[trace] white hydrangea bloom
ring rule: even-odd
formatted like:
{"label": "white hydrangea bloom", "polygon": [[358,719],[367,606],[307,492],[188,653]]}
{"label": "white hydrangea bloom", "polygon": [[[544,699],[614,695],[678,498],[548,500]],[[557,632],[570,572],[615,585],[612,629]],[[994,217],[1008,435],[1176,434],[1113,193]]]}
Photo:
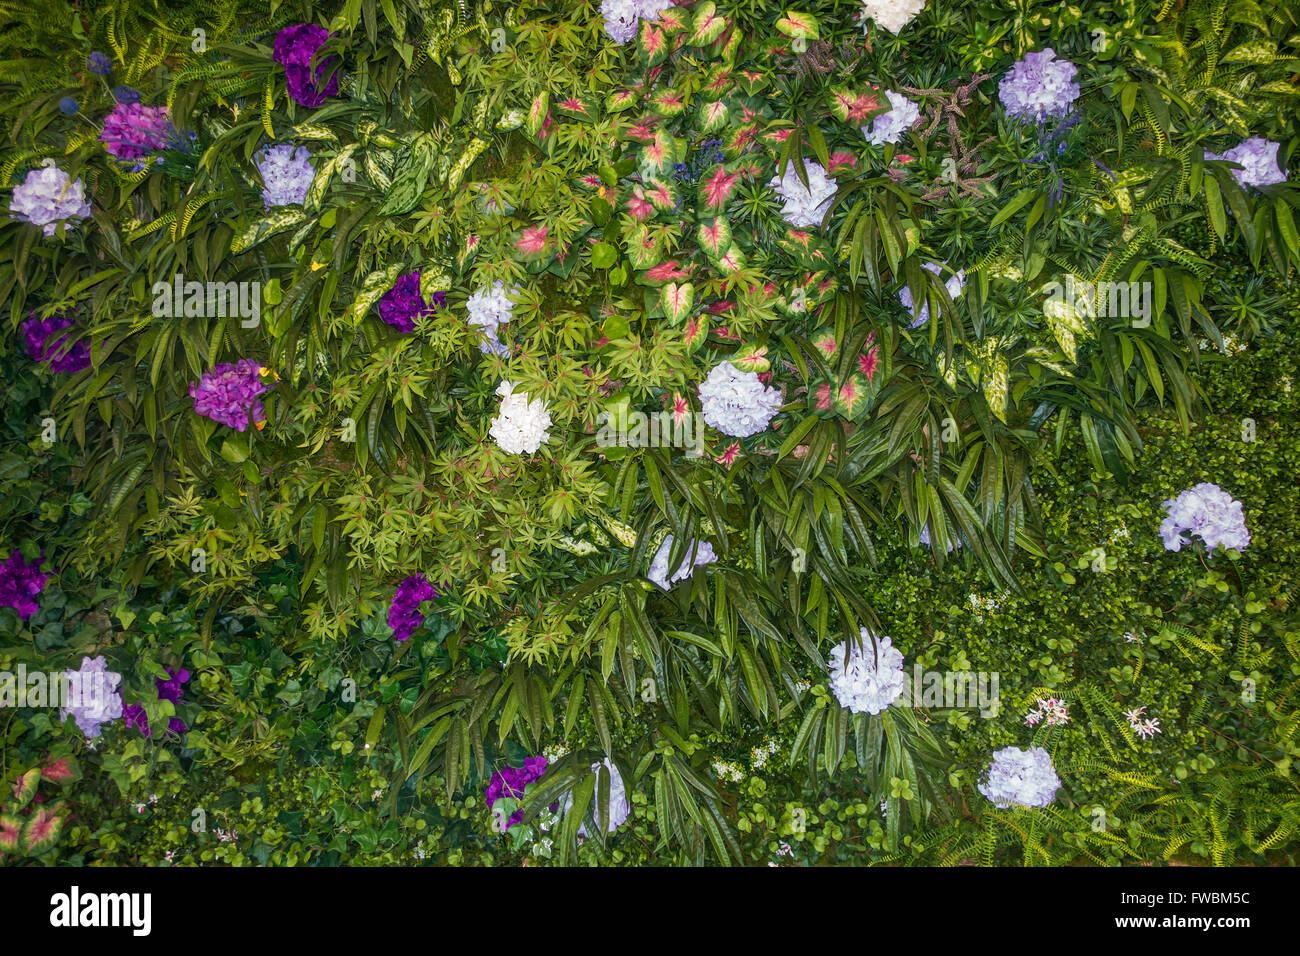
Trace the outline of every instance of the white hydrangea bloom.
{"label": "white hydrangea bloom", "polygon": [[1046,807],[1053,801],[1056,790],[1062,785],[1055,771],[1049,754],[1041,746],[1025,750],[1015,747],[1008,747],[994,753],[989,769],[987,782],[978,786],[980,792],[1002,810],[1014,803],[1029,807]]}
{"label": "white hydrangea bloom", "polygon": [[840,704],[855,713],[879,714],[902,695],[906,682],[903,654],[892,646],[891,638],[887,636],[876,638],[873,648],[872,634],[865,628],[860,628],[861,643],[850,649],[847,642],[841,642],[832,650],[830,658],[830,686]]}
{"label": "white hydrangea bloom", "polygon": [[767,185],[775,190],[783,201],[782,217],[792,226],[803,227],[819,225],[830,207],[837,189],[836,181],[829,177],[822,165],[804,158],[804,167],[808,181],[807,188],[803,185],[793,164],[788,164],[784,176],[774,177]]}
{"label": "white hydrangea bloom", "polygon": [[601,9],[605,32],[617,43],[621,45],[633,39],[637,35],[640,19],[657,20],[662,11],[673,5],[672,0],[602,0]]}
{"label": "white hydrangea bloom", "polygon": [[518,289],[506,290],[503,281],[497,279],[490,288],[486,287],[478,290],[467,299],[468,323],[482,330],[483,340],[480,344],[481,352],[503,355],[508,351],[498,337],[499,325],[510,322],[514,303],[508,298],[509,294],[517,294]]}
{"label": "white hydrangea bloom", "polygon": [[[615,764],[606,757],[601,763],[592,763],[591,768],[593,774],[597,774],[602,764],[608,769],[610,778],[609,803],[608,811],[609,815],[607,834],[611,834],[625,822],[631,811],[630,803],[624,782]],[[598,824],[601,810],[597,805],[599,798],[599,784],[598,780],[589,807]],[[573,804],[572,791],[566,797],[562,812],[567,814]],[[585,821],[579,828],[578,833],[583,836],[588,836]]]}
{"label": "white hydrangea bloom", "polygon": [[875,117],[870,127],[862,127],[862,132],[873,145],[897,144],[904,133],[916,122],[920,115],[919,106],[900,93],[885,91],[891,107],[890,111]]}
{"label": "white hydrangea bloom", "polygon": [[504,380],[495,392],[503,398],[498,415],[493,419],[490,429],[491,436],[504,451],[514,454],[532,454],[550,437],[547,430],[552,423],[549,412],[541,399],[529,402],[526,393],[513,393],[513,383]]}
{"label": "white hydrangea bloom", "polygon": [[896,35],[925,8],[925,0],[863,0],[863,8],[862,12],[864,33],[867,29],[866,18],[873,20],[881,27]]}
{"label": "white hydrangea bloom", "polygon": [[688,548],[681,564],[671,577],[668,576],[668,563],[675,536],[668,534],[653,558],[647,577],[653,583],[665,591],[669,590],[673,584],[691,578],[694,568],[717,562],[717,557],[710,542],[706,541],[691,542],[696,546],[694,563],[691,559],[691,547]]}
{"label": "white hydrangea bloom", "polygon": [[712,369],[708,377],[698,388],[706,423],[731,437],[747,437],[765,430],[780,408],[782,401],[781,390],[763,385],[756,372],[739,370],[725,360]]}

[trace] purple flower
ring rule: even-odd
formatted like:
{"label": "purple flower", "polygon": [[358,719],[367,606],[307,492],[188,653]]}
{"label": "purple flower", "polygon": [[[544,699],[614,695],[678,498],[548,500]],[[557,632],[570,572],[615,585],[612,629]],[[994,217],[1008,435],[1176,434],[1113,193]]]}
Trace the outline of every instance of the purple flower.
{"label": "purple flower", "polygon": [[221,363],[203,376],[200,382],[190,384],[189,394],[194,400],[197,413],[242,432],[247,426],[250,410],[255,424],[260,430],[265,422],[265,410],[259,396],[268,390],[268,386],[261,381],[262,367],[253,359],[244,359],[236,363]]}
{"label": "purple flower", "polygon": [[[547,765],[547,758],[540,756],[527,757],[522,768],[507,767],[493,773],[485,793],[485,801],[489,809],[501,797],[520,799],[528,785],[538,780],[544,775]],[[522,809],[512,814],[506,825],[507,830],[522,820]]]}
{"label": "purple flower", "polygon": [[313,108],[322,104],[327,97],[338,94],[338,73],[333,71],[328,83],[322,90],[321,84],[332,63],[338,60],[334,57],[328,57],[317,66],[313,77],[310,66],[312,57],[331,35],[325,28],[312,24],[301,24],[284,28],[277,34],[273,48],[273,57],[275,61],[285,66],[287,87],[291,97],[301,106]]}
{"label": "purple flower", "polygon": [[41,593],[47,582],[48,575],[39,571],[40,565],[44,563],[43,554],[30,564],[26,562],[21,552],[15,549],[7,560],[0,562],[0,606],[14,607],[22,620],[27,621],[39,608],[35,598]]}
{"label": "purple flower", "polygon": [[105,658],[101,655],[94,658],[84,656],[79,670],[65,670],[69,695],[60,714],[61,721],[71,715],[87,740],[100,737],[102,726],[123,717],[123,702],[117,687],[121,680],[121,674],[107,670]]}
{"label": "purple flower", "polygon": [[112,63],[108,56],[100,52],[92,52],[87,59],[87,68],[93,73],[102,77],[107,77],[112,71]]}
{"label": "purple flower", "polygon": [[117,101],[121,103],[137,103],[141,100],[141,95],[138,90],[123,85],[112,88],[112,94]]}
{"label": "purple flower", "polygon": [[52,236],[60,223],[65,222],[70,226],[72,220],[89,216],[92,210],[85,197],[84,182],[79,178],[72,182],[68,173],[56,166],[43,166],[28,172],[24,182],[14,187],[9,213],[13,218],[42,227],[43,236]]}
{"label": "purple flower", "polygon": [[1259,187],[1284,183],[1287,179],[1287,173],[1281,169],[1278,159],[1279,144],[1261,137],[1252,137],[1221,154],[1206,151],[1203,157],[1207,160],[1221,160],[1236,163],[1244,167],[1239,170],[1232,170],[1233,176],[1242,187],[1252,186]]}
{"label": "purple flower", "polygon": [[146,107],[137,102],[118,102],[106,117],[100,139],[108,153],[120,159],[138,159],[166,148],[175,140],[176,134],[165,107]]}
{"label": "purple flower", "polygon": [[394,633],[396,640],[400,642],[409,639],[413,632],[423,624],[425,619],[419,608],[420,603],[439,597],[439,593],[427,580],[422,573],[406,577],[398,586],[388,613],[388,622]]}
{"label": "purple flower", "polygon": [[75,325],[73,318],[68,313],[58,312],[42,320],[34,310],[22,325],[26,351],[34,361],[48,361],[52,371],[59,374],[76,372],[89,367],[91,363],[89,343],[83,340],[75,343],[71,348],[63,351],[69,335],[63,335],[50,342],[51,336]]}
{"label": "purple flower", "polygon": [[1202,538],[1207,548],[1212,550],[1220,544],[1227,548],[1242,551],[1250,545],[1251,537],[1246,527],[1242,505],[1217,485],[1210,483],[1201,483],[1162,504],[1168,515],[1161,524],[1160,532],[1167,550],[1178,551],[1191,540],[1181,536],[1185,531]]}
{"label": "purple flower", "polygon": [[299,205],[303,203],[314,179],[315,172],[310,162],[310,152],[304,147],[295,147],[291,144],[282,144],[265,149],[257,156],[256,164],[264,183],[262,193],[265,209],[275,206]]}
{"label": "purple flower", "polygon": [[[183,701],[183,685],[190,679],[190,672],[183,668],[177,671],[169,666],[165,668],[169,676],[167,679],[155,678],[158,700],[167,700],[176,705]],[[146,737],[151,737],[152,733],[143,704],[123,705],[122,714],[128,727],[133,727]],[[169,732],[179,735],[187,731],[187,725],[177,717],[170,717],[168,725]]]}
{"label": "purple flower", "polygon": [[1011,118],[1042,121],[1048,117],[1063,118],[1069,113],[1072,105],[1080,94],[1080,87],[1074,79],[1078,69],[1072,62],[1055,59],[1055,50],[1049,47],[1040,51],[1030,53],[1016,63],[999,83],[999,97]]}
{"label": "purple flower", "polygon": [[427,305],[420,292],[420,269],[399,277],[391,288],[380,298],[379,307],[381,317],[386,323],[402,332],[410,332],[414,330],[416,318],[432,314],[446,305],[445,293],[439,292],[433,293],[434,305]]}

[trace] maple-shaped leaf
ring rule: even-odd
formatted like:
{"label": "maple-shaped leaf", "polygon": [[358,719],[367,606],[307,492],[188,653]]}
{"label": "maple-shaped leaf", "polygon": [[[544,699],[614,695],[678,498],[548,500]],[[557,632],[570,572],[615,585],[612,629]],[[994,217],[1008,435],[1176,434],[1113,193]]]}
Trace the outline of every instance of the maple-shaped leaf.
{"label": "maple-shaped leaf", "polygon": [[856,126],[863,126],[876,116],[889,111],[890,106],[874,89],[866,92],[847,87],[831,88],[830,110],[838,119]]}
{"label": "maple-shaped leaf", "polygon": [[537,226],[524,228],[514,245],[515,249],[526,262],[534,262],[548,255],[549,250],[548,233],[548,227],[544,224]]}
{"label": "maple-shaped leaf", "polygon": [[715,132],[730,127],[730,113],[727,104],[721,100],[701,102],[698,112],[698,124],[702,132]]}
{"label": "maple-shaped leaf", "polygon": [[692,24],[691,31],[688,43],[694,46],[706,46],[711,44],[721,36],[728,24],[727,18],[717,12],[716,5],[712,0],[708,0],[697,8]]}
{"label": "maple-shaped leaf", "polygon": [[736,173],[729,173],[724,164],[718,164],[700,180],[699,191],[700,213],[704,215],[717,215],[723,211],[734,194],[741,177]]}
{"label": "maple-shaped leaf", "polygon": [[793,11],[789,11],[776,20],[775,26],[778,31],[787,36],[808,39],[819,39],[818,19],[811,14]]}
{"label": "maple-shaped leaf", "polygon": [[711,259],[718,259],[731,244],[731,229],[727,220],[722,218],[717,218],[700,224],[697,231],[697,236],[700,246]]}
{"label": "maple-shaped leaf", "polygon": [[46,808],[40,808],[28,818],[22,834],[22,844],[24,851],[30,855],[36,855],[54,847],[61,833],[64,821],[61,804]]}
{"label": "maple-shaped leaf", "polygon": [[692,273],[691,269],[682,267],[678,259],[671,259],[658,264],[649,269],[643,277],[648,283],[657,284],[684,279],[689,279]]}
{"label": "maple-shaped leaf", "polygon": [[660,303],[668,319],[674,324],[682,323],[690,312],[694,301],[694,286],[690,283],[680,283],[670,282],[660,289]]}
{"label": "maple-shaped leaf", "polygon": [[622,112],[635,107],[638,100],[638,94],[630,90],[615,90],[609,94],[606,100],[606,111],[610,113]]}
{"label": "maple-shaped leaf", "polygon": [[733,243],[723,255],[717,259],[717,265],[720,271],[726,275],[731,275],[743,269],[746,263],[745,255],[738,245]]}

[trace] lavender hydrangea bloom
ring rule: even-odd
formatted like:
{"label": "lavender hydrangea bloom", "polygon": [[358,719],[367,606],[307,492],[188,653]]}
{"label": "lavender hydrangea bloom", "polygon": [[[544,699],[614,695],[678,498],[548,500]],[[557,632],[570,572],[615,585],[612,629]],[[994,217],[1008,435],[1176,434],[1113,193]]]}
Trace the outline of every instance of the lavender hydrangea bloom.
{"label": "lavender hydrangea bloom", "polygon": [[[944,283],[950,297],[956,300],[962,293],[964,289],[964,270],[959,270]],[[915,329],[920,327],[926,323],[930,316],[929,302],[927,297],[909,328]],[[909,313],[912,313],[914,302],[910,288],[906,286],[899,292],[899,300]],[[937,276],[941,276],[941,266],[933,263],[927,263],[922,267]],[[946,262],[942,268],[947,268]]]}
{"label": "lavender hydrangea bloom", "polygon": [[[608,770],[610,782],[607,826],[606,833],[611,834],[623,825],[630,814],[631,808],[625,785],[616,765],[606,757],[601,763],[592,763],[591,768],[592,774],[598,774],[602,764]],[[601,810],[596,804],[599,798],[599,782],[590,803],[592,813],[598,824]],[[573,804],[572,791],[566,797],[562,812],[567,813]],[[584,837],[588,835],[585,822],[579,828],[578,833]]]}
{"label": "lavender hydrangea bloom", "polygon": [[[317,65],[314,76],[310,66],[312,57],[331,35],[325,28],[312,24],[300,24],[282,29],[276,36],[273,47],[273,59],[285,67],[287,88],[291,97],[299,105],[309,108],[320,106],[327,98],[338,93],[338,73],[331,68],[338,58],[328,57]],[[320,86],[326,75],[330,75],[328,85]]]}
{"label": "lavender hydrangea bloom", "polygon": [[873,145],[897,144],[904,133],[919,119],[920,113],[918,105],[900,93],[886,90],[885,94],[891,106],[890,111],[875,117],[870,127],[862,127],[862,132]]}
{"label": "lavender hydrangea bloom", "polygon": [[[485,801],[489,811],[498,799],[503,797],[521,799],[528,785],[538,780],[544,775],[548,762],[544,756],[533,756],[525,759],[523,768],[506,767],[493,773],[485,793]],[[518,810],[508,818],[505,829],[512,827],[522,820],[522,810]]]}
{"label": "lavender hydrangea bloom", "polygon": [[1201,537],[1208,549],[1213,549],[1221,544],[1226,548],[1242,551],[1250,544],[1251,537],[1246,527],[1241,502],[1235,500],[1218,486],[1211,483],[1201,483],[1162,504],[1168,515],[1161,524],[1160,532],[1167,550],[1178,551],[1191,540],[1182,537],[1183,531]]}
{"label": "lavender hydrangea bloom", "polygon": [[1040,51],[1029,53],[1015,64],[999,83],[999,97],[1011,118],[1041,121],[1049,117],[1064,118],[1080,94],[1080,87],[1074,79],[1078,69],[1072,62],[1055,59],[1055,50],[1049,47]]}
{"label": "lavender hydrangea bloom", "polygon": [[510,321],[514,304],[508,297],[503,281],[497,279],[490,288],[486,287],[478,290],[467,300],[466,307],[469,314],[468,323],[482,329],[482,339],[479,349],[485,354],[506,355],[508,350],[498,337],[500,325]]}
{"label": "lavender hydrangea bloom", "polygon": [[672,6],[672,0],[602,0],[601,9],[605,32],[617,43],[621,45],[636,37],[640,19],[657,19],[662,11]]}
{"label": "lavender hydrangea bloom", "polygon": [[[663,590],[668,592],[673,584],[690,578],[695,568],[705,566],[718,560],[710,541],[694,541],[687,549],[681,564],[670,578],[668,574],[668,563],[675,536],[669,534],[664,539],[652,560],[647,576],[649,580]],[[691,561],[692,546],[695,548],[694,562]]]}
{"label": "lavender hydrangea bloom", "polygon": [[[189,680],[190,672],[183,668],[177,671],[169,666],[165,668],[169,676],[167,679],[155,678],[158,700],[167,700],[179,705],[183,698],[183,684]],[[123,705],[122,714],[128,727],[132,727],[148,738],[152,736],[152,730],[143,704]],[[168,732],[179,735],[185,733],[188,729],[187,725],[177,717],[172,716],[168,722]]]}
{"label": "lavender hydrangea bloom", "polygon": [[1036,808],[1047,807],[1053,800],[1056,791],[1062,784],[1054,769],[1050,755],[1042,747],[1033,747],[1027,750],[1014,747],[1007,747],[994,753],[988,772],[987,782],[978,786],[979,791],[1002,810],[1013,804]]}
{"label": "lavender hydrangea bloom", "polygon": [[1281,169],[1278,157],[1280,144],[1257,136],[1248,139],[1221,154],[1206,151],[1203,157],[1207,160],[1224,160],[1242,165],[1242,169],[1232,171],[1234,178],[1243,188],[1249,186],[1261,187],[1287,182],[1287,173]]}
{"label": "lavender hydrangea bloom", "polygon": [[138,159],[166,148],[176,137],[176,132],[170,121],[166,107],[148,107],[136,102],[118,102],[105,118],[100,140],[109,154],[124,160]]}
{"label": "lavender hydrangea bloom", "polygon": [[27,354],[35,361],[48,361],[51,370],[58,374],[73,373],[89,367],[91,363],[89,343],[83,340],[77,342],[68,349],[63,351],[68,335],[63,335],[51,341],[53,335],[76,325],[72,316],[63,312],[58,312],[43,320],[33,311],[22,325]]}
{"label": "lavender hydrangea bloom", "polygon": [[779,410],[782,403],[781,390],[763,385],[756,372],[740,370],[725,360],[713,368],[705,381],[698,388],[706,423],[731,437],[747,437],[764,431]]}
{"label": "lavender hydrangea bloom", "polygon": [[379,303],[380,315],[384,322],[402,332],[410,332],[414,330],[416,321],[420,317],[433,314],[446,305],[445,293],[434,293],[434,305],[427,304],[420,293],[421,270],[416,270],[399,277],[391,288],[384,294]]}
{"label": "lavender hydrangea bloom", "polygon": [[304,147],[295,147],[291,144],[282,144],[267,148],[257,156],[256,164],[264,184],[262,196],[266,210],[276,206],[299,205],[303,203],[312,184],[316,172],[310,162],[310,152]]}
{"label": "lavender hydrangea bloom", "polygon": [[49,576],[38,569],[44,562],[43,554],[30,564],[26,561],[20,550],[15,549],[7,560],[0,562],[0,606],[14,607],[22,620],[27,621],[40,608],[35,598],[41,593],[47,582]]}
{"label": "lavender hydrangea bloom", "polygon": [[835,180],[829,177],[822,165],[804,158],[804,168],[809,183],[806,188],[801,181],[794,166],[789,164],[783,177],[774,177],[767,185],[775,190],[783,202],[782,216],[791,226],[804,227],[820,225],[834,198],[837,188]]}
{"label": "lavender hydrangea bloom", "polygon": [[79,670],[66,670],[65,675],[71,692],[66,706],[59,712],[62,721],[71,715],[86,739],[95,739],[101,735],[103,725],[123,717],[123,701],[117,689],[122,679],[121,674],[107,670],[105,658],[101,655],[94,658],[84,656]]}
{"label": "lavender hydrangea bloom", "polygon": [[84,184],[80,178],[70,182],[69,174],[56,166],[45,166],[28,172],[24,182],[15,186],[9,210],[11,217],[42,227],[43,236],[52,236],[60,223],[87,217],[91,214],[91,208],[86,200]]}
{"label": "lavender hydrangea bloom", "polygon": [[865,628],[860,628],[861,643],[850,649],[847,642],[842,642],[833,649],[830,656],[830,686],[840,704],[855,713],[879,714],[902,695],[906,683],[903,656],[887,636],[876,638],[873,648],[871,633]]}
{"label": "lavender hydrangea bloom", "polygon": [[[932,547],[932,541],[929,529],[929,524],[922,527],[919,537],[920,543],[928,547]],[[960,538],[954,535],[950,535],[950,539],[947,548],[947,552],[951,553],[955,548],[959,549],[964,546]]]}
{"label": "lavender hydrangea bloom", "polygon": [[189,393],[194,400],[197,413],[241,432],[246,430],[250,409],[255,423],[260,428],[265,420],[265,410],[259,396],[269,389],[260,379],[264,369],[253,359],[243,359],[236,363],[220,363],[203,376],[200,382],[190,384]]}
{"label": "lavender hydrangea bloom", "polygon": [[400,642],[408,640],[414,631],[424,623],[425,617],[419,610],[419,605],[423,602],[437,598],[440,594],[428,581],[422,573],[406,577],[398,586],[388,613],[388,624],[393,629],[396,640]]}

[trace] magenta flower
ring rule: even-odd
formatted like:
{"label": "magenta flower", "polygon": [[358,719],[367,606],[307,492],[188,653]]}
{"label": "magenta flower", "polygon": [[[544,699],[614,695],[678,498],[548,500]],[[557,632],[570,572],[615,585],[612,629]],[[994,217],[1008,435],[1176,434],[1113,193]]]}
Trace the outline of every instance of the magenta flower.
{"label": "magenta flower", "polygon": [[[540,756],[527,757],[522,768],[507,767],[493,773],[485,793],[485,800],[489,809],[501,797],[520,799],[528,785],[538,780],[544,775],[547,765],[547,758]],[[506,825],[507,830],[522,820],[522,809],[512,814]]]}
{"label": "magenta flower", "polygon": [[39,608],[35,598],[41,593],[47,582],[48,575],[39,571],[40,565],[44,563],[43,554],[30,564],[26,562],[21,552],[15,549],[7,560],[0,562],[0,606],[9,606],[16,610],[22,620],[27,621]]}
{"label": "magenta flower", "polygon": [[27,354],[35,361],[46,361],[55,373],[73,373],[89,367],[91,363],[89,343],[83,340],[64,351],[64,346],[69,336],[65,334],[51,341],[52,336],[75,325],[74,319],[68,313],[58,312],[42,320],[34,310],[22,325]]}
{"label": "magenta flower", "polygon": [[[314,75],[311,70],[311,58],[330,36],[326,29],[314,24],[300,24],[284,28],[277,34],[273,48],[273,59],[284,66],[289,94],[299,105],[310,108],[318,107],[330,96],[338,93],[338,74],[329,67],[338,60],[330,56],[317,65]],[[327,85],[322,88],[322,83],[328,72],[329,77]]]}
{"label": "magenta flower", "polygon": [[423,574],[415,574],[407,577],[399,584],[388,613],[388,622],[399,642],[409,639],[413,632],[423,624],[425,619],[419,608],[420,603],[439,597],[439,593],[427,580]]}
{"label": "magenta flower", "polygon": [[137,102],[130,103],[118,102],[106,117],[100,139],[108,153],[120,159],[138,159],[166,148],[175,136],[175,130],[170,121],[166,107],[146,107]]}
{"label": "magenta flower", "polygon": [[414,330],[416,319],[424,315],[432,314],[446,305],[445,293],[437,292],[433,294],[434,304],[426,304],[420,292],[420,269],[399,277],[391,288],[384,294],[379,303],[379,311],[383,321],[402,332],[410,332]]}
{"label": "magenta flower", "polygon": [[253,359],[244,359],[236,363],[220,363],[203,376],[200,382],[190,384],[189,393],[194,400],[197,413],[241,432],[247,429],[250,410],[256,427],[260,429],[265,425],[265,410],[259,396],[269,389],[261,380],[262,367]]}

